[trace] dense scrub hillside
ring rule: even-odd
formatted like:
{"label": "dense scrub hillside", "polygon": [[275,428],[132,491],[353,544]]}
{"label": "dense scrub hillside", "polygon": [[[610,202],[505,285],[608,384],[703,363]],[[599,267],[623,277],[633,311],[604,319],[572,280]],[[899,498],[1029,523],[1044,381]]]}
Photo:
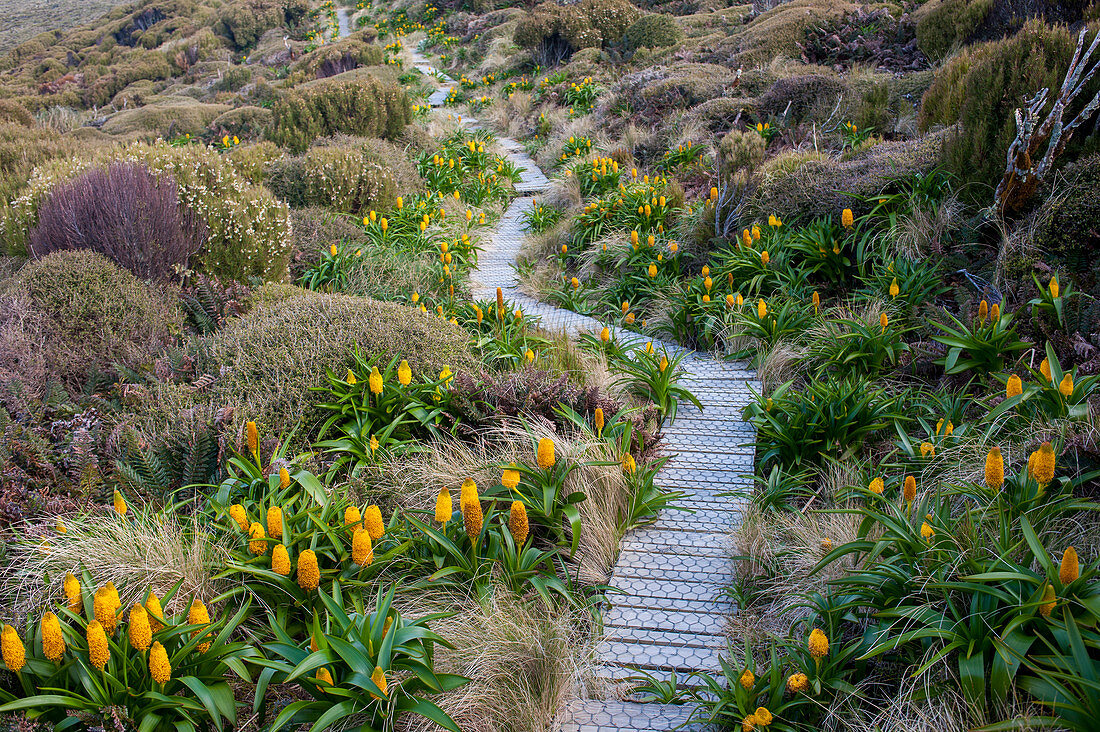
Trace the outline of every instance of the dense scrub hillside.
{"label": "dense scrub hillside", "polygon": [[[1100,134],[1100,5],[1090,1],[936,0],[860,4],[846,0],[581,0],[574,3],[477,1],[139,0],[27,37],[0,37],[0,276],[0,713],[12,729],[266,729],[366,725],[365,729],[549,730],[574,698],[621,695],[689,706],[695,718],[742,730],[1095,729],[1100,671],[1100,422]],[[740,416],[755,429],[754,487],[733,539],[724,673],[608,682],[592,669],[620,539],[682,497],[658,487],[663,434],[683,400],[681,354],[646,340],[672,342],[755,368],[763,387]],[[526,294],[609,324],[573,342],[503,297],[475,300],[470,278],[522,179],[515,139],[552,180],[523,217],[528,238],[515,269]]]}

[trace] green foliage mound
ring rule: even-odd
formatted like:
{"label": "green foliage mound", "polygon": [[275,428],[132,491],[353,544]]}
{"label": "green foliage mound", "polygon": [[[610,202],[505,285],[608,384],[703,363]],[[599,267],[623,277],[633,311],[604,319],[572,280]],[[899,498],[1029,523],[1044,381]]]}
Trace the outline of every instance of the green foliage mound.
{"label": "green foliage mound", "polygon": [[[107,371],[115,362],[131,367],[150,362],[182,326],[182,319],[171,295],[145,282],[96,253],[84,250],[54,253],[26,265],[4,284],[1,298],[14,307],[0,307],[0,378],[16,376],[41,387],[41,381],[57,379],[72,391],[82,388],[90,375]],[[19,366],[37,366],[29,370]]]}
{"label": "green foliage mound", "polygon": [[411,106],[405,92],[399,85],[372,77],[366,77],[353,82],[327,81],[316,82],[293,90],[277,102],[274,108],[274,128],[271,137],[276,143],[297,152],[303,152],[314,139],[339,133],[391,139],[400,134],[411,118]]}
{"label": "green foliage mound", "polygon": [[622,42],[625,48],[632,51],[642,48],[655,48],[677,46],[685,35],[673,16],[662,14],[646,14],[639,18],[627,28],[622,37]]}
{"label": "green foliage mound", "polygon": [[[972,188],[977,196],[988,198],[1004,170],[1007,150],[1016,133],[1014,111],[1041,88],[1049,87],[1054,97],[1060,87],[1076,46],[1076,35],[1065,28],[1048,26],[1040,21],[1029,21],[1015,36],[970,47],[951,60],[938,74],[923,98],[919,118],[921,129],[926,130],[938,125],[959,125],[945,148],[945,164],[964,180],[983,184]],[[1081,96],[1087,100],[1095,91],[1091,90]]]}
{"label": "green foliage mound", "polygon": [[214,373],[223,368],[226,375],[217,382],[214,400],[237,408],[236,412],[271,429],[288,431],[301,420],[312,426],[318,418],[314,405],[318,400],[311,388],[326,385],[326,368],[341,376],[354,362],[353,354],[357,346],[365,357],[380,356],[384,362],[398,356],[408,361],[414,372],[435,375],[447,365],[454,371],[474,366],[465,331],[438,317],[410,307],[346,295],[317,293],[292,286],[268,284],[255,293],[253,311],[229,323],[214,336],[210,347]]}
{"label": "green foliage mound", "polygon": [[521,47],[557,56],[556,60],[560,60],[583,48],[598,48],[619,42],[628,28],[640,17],[640,11],[627,0],[583,0],[577,4],[564,6],[553,3],[543,3],[537,6],[517,22],[512,38]]}
{"label": "green foliage mound", "polygon": [[397,196],[408,196],[422,187],[422,182],[413,165],[395,145],[381,140],[345,138],[329,141],[325,144],[313,147],[301,155],[283,157],[273,163],[268,182],[275,194],[295,207],[314,205],[330,207],[340,212],[359,213],[373,209],[384,209],[395,205]]}
{"label": "green foliage mound", "polygon": [[161,142],[153,145],[137,143],[123,147],[108,147],[88,156],[50,162],[35,169],[28,188],[15,199],[2,224],[9,234],[7,244],[9,253],[23,253],[27,233],[36,225],[38,207],[45,194],[57,183],[71,179],[91,166],[106,166],[113,162],[143,163],[152,173],[170,173],[178,183],[180,200],[202,218],[209,232],[207,240],[191,266],[220,277],[243,281],[251,277],[273,280],[285,280],[290,252],[288,207],[264,188],[252,184],[238,172],[232,161],[205,145],[173,147]]}

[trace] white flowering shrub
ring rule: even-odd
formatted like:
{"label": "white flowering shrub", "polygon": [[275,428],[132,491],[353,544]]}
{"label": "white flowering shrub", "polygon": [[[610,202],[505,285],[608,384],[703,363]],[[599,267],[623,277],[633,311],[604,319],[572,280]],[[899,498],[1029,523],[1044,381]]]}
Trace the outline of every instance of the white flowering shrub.
{"label": "white flowering shrub", "polygon": [[170,173],[177,181],[181,203],[199,215],[208,227],[209,235],[196,259],[198,269],[217,276],[241,280],[256,277],[268,281],[283,281],[286,277],[291,251],[291,226],[288,206],[262,187],[255,185],[239,173],[231,162],[212,148],[198,145],[175,147],[159,142],[154,144],[138,143],[97,152],[94,156],[50,162],[35,169],[24,192],[13,201],[7,212],[3,227],[13,239],[8,245],[11,250],[25,250],[27,233],[37,225],[38,206],[54,186],[91,167],[117,162],[142,163],[155,173]]}

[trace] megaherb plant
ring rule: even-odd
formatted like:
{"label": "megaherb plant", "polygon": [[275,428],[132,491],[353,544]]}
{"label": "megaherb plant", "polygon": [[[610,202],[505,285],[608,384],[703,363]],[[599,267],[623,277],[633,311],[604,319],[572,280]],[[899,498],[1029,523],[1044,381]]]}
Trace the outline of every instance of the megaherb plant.
{"label": "megaherb plant", "polygon": [[660,424],[674,422],[680,401],[688,401],[701,410],[702,406],[696,397],[685,387],[679,385],[679,379],[686,371],[680,366],[688,352],[680,350],[669,354],[666,348],[654,349],[650,342],[644,347],[635,348],[625,358],[614,358],[609,361],[609,367],[617,377],[617,383],[629,392],[652,403],[657,407]]}
{"label": "megaherb plant", "polygon": [[1060,419],[1087,420],[1089,408],[1088,400],[1100,383],[1100,375],[1079,376],[1077,366],[1068,372],[1063,369],[1049,341],[1045,347],[1046,355],[1037,371],[1029,370],[1029,379],[1026,383],[1016,374],[996,377],[1005,384],[1004,400],[988,412],[986,419],[990,423],[1004,417],[1009,421],[1044,419],[1049,420]]}
{"label": "megaherb plant", "polygon": [[932,338],[948,347],[947,355],[937,361],[949,375],[973,370],[980,375],[1003,371],[1007,360],[1012,359],[1014,354],[1027,350],[1031,345],[1020,340],[1013,325],[1013,313],[1006,311],[1002,313],[997,303],[991,306],[983,299],[975,317],[966,323],[949,313],[944,313],[950,323],[931,322],[940,332]]}
{"label": "megaherb plant", "polygon": [[271,683],[295,683],[307,698],[292,702],[277,715],[270,728],[274,732],[292,726],[308,724],[316,731],[357,721],[366,730],[392,729],[393,720],[404,712],[425,717],[446,730],[460,732],[458,725],[427,697],[455,689],[468,681],[463,677],[434,671],[435,646],[451,646],[427,626],[430,622],[446,615],[434,614],[411,620],[391,606],[395,588],[385,591],[379,590],[372,610],[347,611],[338,597],[318,591],[325,608],[324,621],[315,616],[310,631],[310,641],[305,645],[273,620],[270,629],[275,640],[264,645],[267,657],[250,661],[262,669],[256,689],[254,708],[262,721],[266,715],[266,693]]}
{"label": "megaherb plant", "polygon": [[252,678],[243,661],[259,655],[253,646],[232,640],[237,627],[249,616],[250,602],[241,603],[231,615],[223,614],[212,621],[205,605],[195,598],[184,615],[167,615],[161,608],[172,603],[179,584],[161,599],[149,590],[143,603],[124,609],[112,583],[93,591],[87,571],[81,580],[69,573],[63,582],[68,604],[29,621],[22,635],[8,624],[0,634],[0,647],[6,667],[16,675],[16,692],[0,691],[0,713],[23,711],[29,719],[50,722],[58,732],[76,727],[84,714],[93,717],[108,708],[117,708],[143,732],[213,728],[221,730],[237,724],[235,700],[226,677],[231,672],[247,682]]}

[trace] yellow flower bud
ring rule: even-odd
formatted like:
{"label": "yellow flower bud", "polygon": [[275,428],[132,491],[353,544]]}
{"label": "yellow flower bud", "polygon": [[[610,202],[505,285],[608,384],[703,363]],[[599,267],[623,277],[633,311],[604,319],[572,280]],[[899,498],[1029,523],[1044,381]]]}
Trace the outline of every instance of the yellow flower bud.
{"label": "yellow flower bud", "polygon": [[161,643],[158,641],[153,643],[149,653],[149,667],[151,676],[156,683],[163,685],[170,680],[172,671],[166,650]]}
{"label": "yellow flower bud", "polygon": [[301,552],[298,558],[297,581],[298,585],[303,589],[307,591],[315,590],[319,587],[320,577],[320,572],[317,558],[314,551],[308,549]]}
{"label": "yellow flower bud", "polygon": [[529,526],[525,506],[521,501],[513,501],[511,505],[509,517],[508,528],[514,539],[517,547],[522,546],[528,536],[529,530]]}
{"label": "yellow flower bud", "polygon": [[538,443],[537,450],[537,463],[540,468],[545,469],[552,468],[555,464],[555,446],[553,440],[549,438],[541,438]]}

